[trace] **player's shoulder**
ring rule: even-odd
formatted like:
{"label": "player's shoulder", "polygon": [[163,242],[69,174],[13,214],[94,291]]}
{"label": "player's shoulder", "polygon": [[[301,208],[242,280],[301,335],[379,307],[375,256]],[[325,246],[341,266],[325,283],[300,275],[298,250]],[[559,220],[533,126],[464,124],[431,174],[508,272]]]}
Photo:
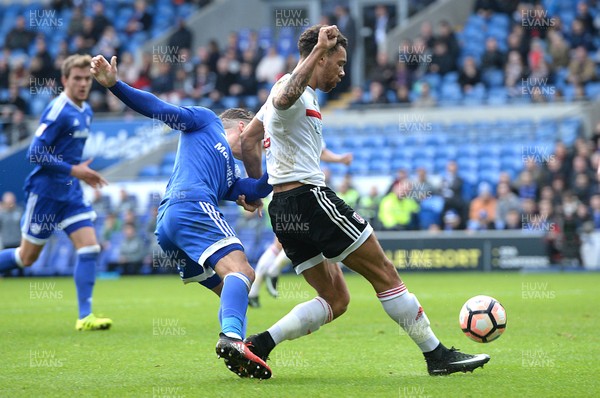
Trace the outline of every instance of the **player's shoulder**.
{"label": "player's shoulder", "polygon": [[53,122],[57,120],[65,111],[65,109],[68,109],[68,100],[65,93],[61,93],[58,97],[54,98],[47,106],[42,116],[42,120],[49,122]]}

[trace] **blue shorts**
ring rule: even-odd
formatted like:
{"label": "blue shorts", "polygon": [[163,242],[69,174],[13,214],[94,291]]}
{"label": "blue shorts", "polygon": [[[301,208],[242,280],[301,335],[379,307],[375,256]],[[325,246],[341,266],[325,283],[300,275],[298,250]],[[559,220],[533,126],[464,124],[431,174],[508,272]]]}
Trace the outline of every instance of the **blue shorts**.
{"label": "blue shorts", "polygon": [[240,240],[236,236],[234,231],[225,220],[222,213],[210,203],[204,202],[180,202],[172,204],[164,203],[159,209],[156,233],[158,242],[165,255],[173,259],[179,270],[180,275],[184,283],[197,282],[211,289],[215,287],[221,282],[221,278],[215,273],[214,268],[218,261],[226,255],[235,250],[244,250]]}
{"label": "blue shorts", "polygon": [[83,227],[93,227],[93,222],[96,218],[96,214],[92,207],[84,203],[82,198],[80,201],[58,201],[45,197],[40,197],[36,194],[32,193],[28,193],[26,207],[21,220],[21,227],[22,237],[26,240],[37,245],[44,245],[54,231],[63,230],[69,235],[73,232]]}

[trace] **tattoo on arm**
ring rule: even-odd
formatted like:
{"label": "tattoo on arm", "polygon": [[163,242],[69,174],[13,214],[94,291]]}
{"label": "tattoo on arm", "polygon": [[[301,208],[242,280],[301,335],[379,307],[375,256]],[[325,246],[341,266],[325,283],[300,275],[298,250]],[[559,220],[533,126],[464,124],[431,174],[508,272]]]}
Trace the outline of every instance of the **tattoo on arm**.
{"label": "tattoo on arm", "polygon": [[300,69],[294,72],[279,92],[273,99],[273,105],[278,109],[282,110],[289,109],[300,97],[304,91],[309,81],[312,74],[312,68],[308,68],[304,65]]}

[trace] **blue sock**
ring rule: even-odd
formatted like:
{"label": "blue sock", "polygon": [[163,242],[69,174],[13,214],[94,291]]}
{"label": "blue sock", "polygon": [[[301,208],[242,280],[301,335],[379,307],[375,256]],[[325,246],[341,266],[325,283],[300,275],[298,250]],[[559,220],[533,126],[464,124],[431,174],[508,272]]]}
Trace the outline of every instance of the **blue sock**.
{"label": "blue sock", "polygon": [[100,246],[96,245],[81,248],[77,252],[77,263],[74,272],[74,278],[77,292],[79,309],[79,319],[82,319],[91,313],[92,293],[95,281],[96,264],[100,249]]}
{"label": "blue sock", "polygon": [[224,280],[221,294],[220,319],[222,332],[229,337],[244,339],[245,335],[245,321],[248,304],[248,294],[250,286],[250,281],[246,276],[240,273],[233,273],[227,275]]}
{"label": "blue sock", "polygon": [[15,269],[19,267],[15,255],[16,248],[11,248],[0,251],[0,274],[10,270]]}

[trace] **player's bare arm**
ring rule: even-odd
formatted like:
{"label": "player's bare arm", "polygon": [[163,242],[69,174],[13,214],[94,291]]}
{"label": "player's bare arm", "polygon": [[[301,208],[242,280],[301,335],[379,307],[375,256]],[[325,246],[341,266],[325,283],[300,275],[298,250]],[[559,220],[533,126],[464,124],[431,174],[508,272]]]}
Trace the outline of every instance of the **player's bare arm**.
{"label": "player's bare arm", "polygon": [[85,182],[89,185],[94,188],[100,188],[104,186],[108,185],[108,181],[103,178],[101,174],[94,170],[89,167],[89,165],[94,159],[89,159],[77,165],[73,165],[71,169],[71,175]]}
{"label": "player's bare arm", "polygon": [[337,43],[337,38],[340,33],[336,25],[324,26],[320,28],[319,35],[317,43],[307,58],[302,61],[295,69],[290,77],[277,92],[273,98],[273,105],[280,110],[285,110],[290,108],[300,97],[309,83],[313,74],[314,70],[318,63],[323,57],[329,49],[333,48]]}
{"label": "player's bare arm", "polygon": [[262,156],[262,147],[261,143],[264,136],[264,126],[262,122],[255,117],[247,125],[242,132],[240,136],[241,140],[242,158],[245,168],[249,177],[255,178],[259,178],[263,175],[261,162]]}
{"label": "player's bare arm", "polygon": [[350,165],[353,160],[353,154],[351,153],[338,154],[331,151],[326,148],[321,151],[320,159],[323,161],[333,163],[341,163],[346,165]]}

